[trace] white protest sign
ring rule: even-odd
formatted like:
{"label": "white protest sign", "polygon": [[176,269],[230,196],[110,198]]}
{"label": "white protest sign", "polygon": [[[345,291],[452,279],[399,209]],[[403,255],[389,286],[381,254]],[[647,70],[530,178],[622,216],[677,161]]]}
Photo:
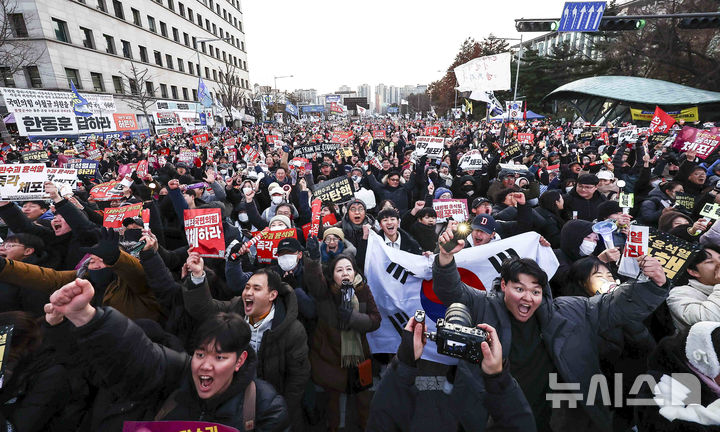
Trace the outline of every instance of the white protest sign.
{"label": "white protest sign", "polygon": [[459,166],[464,170],[477,170],[482,169],[485,164],[485,161],[482,156],[479,150],[471,150],[463,155],[459,161]]}
{"label": "white protest sign", "polygon": [[44,164],[5,164],[0,166],[0,199],[6,201],[15,201],[38,200],[45,199],[46,195],[44,191],[44,182],[48,180]]}
{"label": "white protest sign", "polygon": [[431,136],[419,136],[416,140],[416,148],[415,152],[417,156],[427,155],[428,159],[441,159],[444,149],[445,139],[443,138]]}

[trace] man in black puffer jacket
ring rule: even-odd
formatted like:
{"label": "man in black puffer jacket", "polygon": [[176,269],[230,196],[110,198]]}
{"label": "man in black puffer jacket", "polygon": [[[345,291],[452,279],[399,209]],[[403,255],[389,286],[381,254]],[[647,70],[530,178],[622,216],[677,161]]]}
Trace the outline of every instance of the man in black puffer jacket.
{"label": "man in black puffer jacket", "polygon": [[[155,420],[181,420],[213,422],[244,430],[248,421],[254,421],[255,431],[288,431],[289,421],[285,402],[268,383],[254,378],[257,366],[257,358],[250,344],[250,328],[238,314],[220,313],[206,320],[195,333],[193,357],[151,342],[137,325],[112,308],[94,308],[89,304],[94,294],[93,286],[86,280],[77,279],[54,293],[45,308],[47,324],[58,325],[65,316],[76,328],[75,332],[80,350],[94,356],[96,360],[94,372],[105,379],[108,385],[120,384],[118,390],[129,397],[152,394],[156,395]],[[244,401],[253,396],[255,400],[255,412],[244,413]]]}
{"label": "man in black puffer jacket", "polygon": [[592,174],[584,174],[579,176],[575,187],[570,192],[563,196],[564,200],[564,216],[566,220],[575,219],[579,219],[589,221],[594,221],[597,217],[597,213],[599,204],[607,200],[597,189],[599,181],[598,177]]}

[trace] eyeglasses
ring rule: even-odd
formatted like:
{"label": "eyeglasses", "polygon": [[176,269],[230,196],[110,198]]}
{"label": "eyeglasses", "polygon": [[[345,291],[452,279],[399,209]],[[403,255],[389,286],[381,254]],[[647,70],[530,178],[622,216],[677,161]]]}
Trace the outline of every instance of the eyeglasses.
{"label": "eyeglasses", "polygon": [[366,210],[362,207],[358,207],[360,206],[356,207],[352,207],[347,211],[354,213],[361,213],[365,211]]}
{"label": "eyeglasses", "polygon": [[339,238],[331,235],[330,235],[324,239],[325,243],[337,243],[339,240]]}
{"label": "eyeglasses", "polygon": [[580,184],[575,186],[577,187],[575,188],[582,189],[591,189],[596,188],[596,185],[586,184]]}
{"label": "eyeglasses", "polygon": [[5,243],[1,243],[0,245],[0,249],[3,249],[17,247],[19,246],[23,247],[25,246],[21,244]]}

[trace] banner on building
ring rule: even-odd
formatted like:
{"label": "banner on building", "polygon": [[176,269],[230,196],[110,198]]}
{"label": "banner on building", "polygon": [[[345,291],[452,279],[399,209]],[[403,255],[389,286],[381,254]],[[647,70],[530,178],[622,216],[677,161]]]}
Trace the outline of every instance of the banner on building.
{"label": "banner on building", "polygon": [[[433,256],[427,258],[391,248],[384,244],[380,236],[371,231],[368,243],[365,264],[365,273],[379,311],[382,316],[380,329],[366,335],[373,353],[393,353],[397,351],[403,329],[410,317],[414,316],[415,311],[421,309],[426,312],[426,324],[429,331],[434,332],[437,319],[444,317],[446,308],[438,298],[433,289],[432,270]],[[455,261],[462,281],[472,290],[490,290],[500,271],[502,262],[506,259],[513,257],[529,258],[537,262],[541,268],[545,270],[550,279],[560,265],[551,248],[539,245],[540,234],[532,232],[518,235],[479,247],[466,248],[455,255]],[[428,339],[422,358],[431,361],[452,365],[457,360],[437,354],[436,344]]]}
{"label": "banner on building", "polygon": [[184,209],[184,224],[187,241],[190,248],[188,252],[197,252],[203,257],[207,257],[220,258],[224,257],[225,249],[224,230],[223,232],[221,209],[213,208],[207,208],[203,209]]}
{"label": "banner on building", "polygon": [[343,176],[318,183],[314,185],[313,192],[313,197],[322,201],[330,201],[336,203],[342,203],[348,201],[353,198],[353,191],[348,178],[349,177]]}
{"label": "banner on building", "polygon": [[112,114],[94,115],[86,117],[77,117],[71,114],[67,115],[63,114],[32,112],[34,113],[16,113],[15,116],[17,123],[18,131],[21,136],[35,137],[40,136],[54,136],[87,134],[108,132],[115,131],[116,128]]}
{"label": "banner on building", "polygon": [[141,203],[134,204],[120,207],[109,207],[104,211],[103,222],[103,226],[107,228],[121,228],[123,220],[127,218],[134,218],[139,216],[142,212],[143,204]]}
{"label": "banner on building", "polygon": [[[676,120],[683,120],[687,122],[695,122],[699,121],[699,115],[698,106],[679,110],[665,112]],[[630,108],[632,121],[651,121],[656,113],[653,111],[647,111],[639,109]]]}
{"label": "banner on building", "polygon": [[116,126],[116,131],[130,131],[139,129],[139,128],[135,114],[113,114],[113,118]]}
{"label": "banner on building", "polygon": [[[76,117],[71,101],[75,98],[72,91],[55,91],[17,88],[0,88],[7,110],[12,113],[21,114],[26,114]],[[87,102],[86,109],[95,114],[112,113],[116,112],[116,107],[113,95],[80,93]]]}

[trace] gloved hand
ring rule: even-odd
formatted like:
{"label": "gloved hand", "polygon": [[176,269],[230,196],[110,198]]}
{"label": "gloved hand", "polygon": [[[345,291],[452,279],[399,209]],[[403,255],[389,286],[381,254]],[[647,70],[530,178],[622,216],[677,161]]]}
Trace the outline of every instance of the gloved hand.
{"label": "gloved hand", "polygon": [[243,245],[244,244],[236,239],[231,242],[231,243],[228,248],[227,254],[226,255],[227,259],[231,261],[235,261],[241,257],[241,255],[239,252],[241,248],[242,250]]}
{"label": "gloved hand", "polygon": [[309,258],[313,260],[320,260],[320,247],[318,239],[316,236],[310,236],[306,242],[306,252]]}
{"label": "gloved hand", "polygon": [[119,241],[119,234],[114,230],[103,227],[100,231],[97,244],[91,247],[80,247],[79,249],[81,253],[87,253],[95,255],[103,259],[104,263],[110,266],[116,263],[120,256]]}
{"label": "gloved hand", "polygon": [[348,329],[348,326],[351,318],[352,312],[352,308],[341,304],[338,308],[338,326],[340,330],[344,330]]}

